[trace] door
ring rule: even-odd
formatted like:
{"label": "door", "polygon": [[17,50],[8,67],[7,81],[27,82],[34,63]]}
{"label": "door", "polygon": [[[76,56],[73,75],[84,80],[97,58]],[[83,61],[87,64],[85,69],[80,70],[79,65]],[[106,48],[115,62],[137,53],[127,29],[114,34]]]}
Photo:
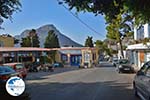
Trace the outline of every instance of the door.
{"label": "door", "polygon": [[145,85],[147,84],[145,84],[146,78],[146,74],[145,73],[147,70],[149,66],[149,63],[145,63],[141,69],[139,70],[145,74],[143,75],[137,75],[135,79],[135,82],[138,92],[141,92],[139,93],[143,95],[142,96],[146,97],[146,89],[145,91],[146,87]]}
{"label": "door", "polygon": [[71,55],[70,60],[70,62],[71,66],[79,66],[81,62],[81,55]]}
{"label": "door", "polygon": [[145,77],[143,79],[144,88],[143,86],[144,93],[144,97],[148,100],[150,99],[150,65],[147,70],[145,72]]}

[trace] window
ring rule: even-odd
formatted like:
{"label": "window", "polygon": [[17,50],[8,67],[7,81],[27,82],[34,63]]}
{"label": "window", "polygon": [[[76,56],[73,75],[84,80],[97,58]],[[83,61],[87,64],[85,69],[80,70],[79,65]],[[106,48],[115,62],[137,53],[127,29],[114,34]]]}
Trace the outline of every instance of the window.
{"label": "window", "polygon": [[61,56],[62,61],[67,61],[68,60],[67,55],[63,54]]}
{"label": "window", "polygon": [[146,72],[147,68],[150,67],[150,62],[146,62],[148,63],[145,63],[141,69],[142,72]]}
{"label": "window", "polygon": [[137,35],[138,39],[143,39],[144,37],[144,26],[143,25],[141,26],[137,29]]}
{"label": "window", "polygon": [[4,44],[1,40],[0,43],[0,47],[4,47]]}
{"label": "window", "polygon": [[150,23],[148,23],[148,28],[149,36],[150,38]]}
{"label": "window", "polygon": [[145,75],[149,77],[150,77],[150,67],[146,70]]}

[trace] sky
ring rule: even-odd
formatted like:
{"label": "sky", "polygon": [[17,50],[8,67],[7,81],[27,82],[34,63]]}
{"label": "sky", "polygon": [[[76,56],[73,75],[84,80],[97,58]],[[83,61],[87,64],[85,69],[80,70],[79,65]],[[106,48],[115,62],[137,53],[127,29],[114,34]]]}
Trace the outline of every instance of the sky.
{"label": "sky", "polygon": [[[78,13],[78,17],[85,23],[99,33],[96,33],[94,32],[88,28],[83,24],[76,18],[66,9],[61,5],[58,4],[57,0],[21,0],[22,7],[21,8],[22,11],[20,12],[14,13],[12,17],[13,18],[12,21],[8,20],[4,20],[4,22],[2,25],[2,27],[6,28],[4,30],[0,30],[0,34],[9,34],[13,36],[21,34],[24,30],[29,29],[36,29],[40,27],[41,26],[48,24],[52,24],[63,34],[69,37],[73,40],[81,44],[84,44],[85,40],[87,37],[88,36],[92,36],[94,41],[99,40],[103,40],[105,39],[106,31],[105,26],[105,21],[103,17],[104,16],[95,16],[94,14],[86,12],[87,13],[82,12]],[[71,11],[74,13],[76,13],[75,9]]]}

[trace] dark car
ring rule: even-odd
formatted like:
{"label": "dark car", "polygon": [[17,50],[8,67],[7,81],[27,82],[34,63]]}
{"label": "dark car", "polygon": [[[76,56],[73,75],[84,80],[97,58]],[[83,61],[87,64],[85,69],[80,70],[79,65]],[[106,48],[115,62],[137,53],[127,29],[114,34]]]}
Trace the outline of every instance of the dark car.
{"label": "dark car", "polygon": [[26,78],[27,74],[27,70],[22,63],[4,63],[6,64],[2,64],[4,65],[12,67],[13,69],[21,75],[20,77],[24,78],[22,79]]}
{"label": "dark car", "polygon": [[18,72],[17,72],[9,66],[0,66],[0,97],[4,99],[5,100],[30,100],[29,92],[28,94],[26,91],[21,95],[16,97],[17,96],[12,96],[8,94],[5,87],[7,80],[11,77],[15,76],[19,76],[20,77]]}
{"label": "dark car", "polygon": [[134,68],[128,59],[121,59],[118,61],[117,68],[118,73],[125,72],[132,72],[133,73],[134,72]]}
{"label": "dark car", "polygon": [[19,74],[15,72],[16,71],[11,68],[7,66],[0,66],[0,92],[1,90],[5,91],[5,85],[7,80],[11,77],[15,76],[19,76]]}
{"label": "dark car", "polygon": [[38,72],[41,65],[41,63],[39,62],[34,62],[28,65],[29,68],[28,69],[29,72]]}
{"label": "dark car", "polygon": [[148,62],[146,62],[137,73],[134,78],[133,84],[134,90],[135,95],[141,97],[141,99],[146,100],[150,100],[150,61]]}
{"label": "dark car", "polygon": [[52,66],[55,68],[59,67],[57,68],[63,68],[64,66],[62,63],[58,62],[54,63]]}

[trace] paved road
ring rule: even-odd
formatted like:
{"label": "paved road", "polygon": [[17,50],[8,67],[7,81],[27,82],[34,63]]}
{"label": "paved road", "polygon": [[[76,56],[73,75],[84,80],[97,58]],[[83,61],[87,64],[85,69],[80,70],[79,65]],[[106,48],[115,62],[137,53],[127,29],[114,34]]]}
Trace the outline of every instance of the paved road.
{"label": "paved road", "polygon": [[[31,77],[26,81],[27,87],[27,89],[31,95],[31,99],[34,100],[139,100],[134,96],[132,88],[132,82],[134,75],[135,74],[119,74],[116,72],[114,67],[100,67],[96,68],[84,69],[79,70],[75,70],[67,71],[62,73],[50,74],[47,73],[45,74],[36,73],[29,75],[34,77]],[[38,74],[42,75],[39,78]]]}

